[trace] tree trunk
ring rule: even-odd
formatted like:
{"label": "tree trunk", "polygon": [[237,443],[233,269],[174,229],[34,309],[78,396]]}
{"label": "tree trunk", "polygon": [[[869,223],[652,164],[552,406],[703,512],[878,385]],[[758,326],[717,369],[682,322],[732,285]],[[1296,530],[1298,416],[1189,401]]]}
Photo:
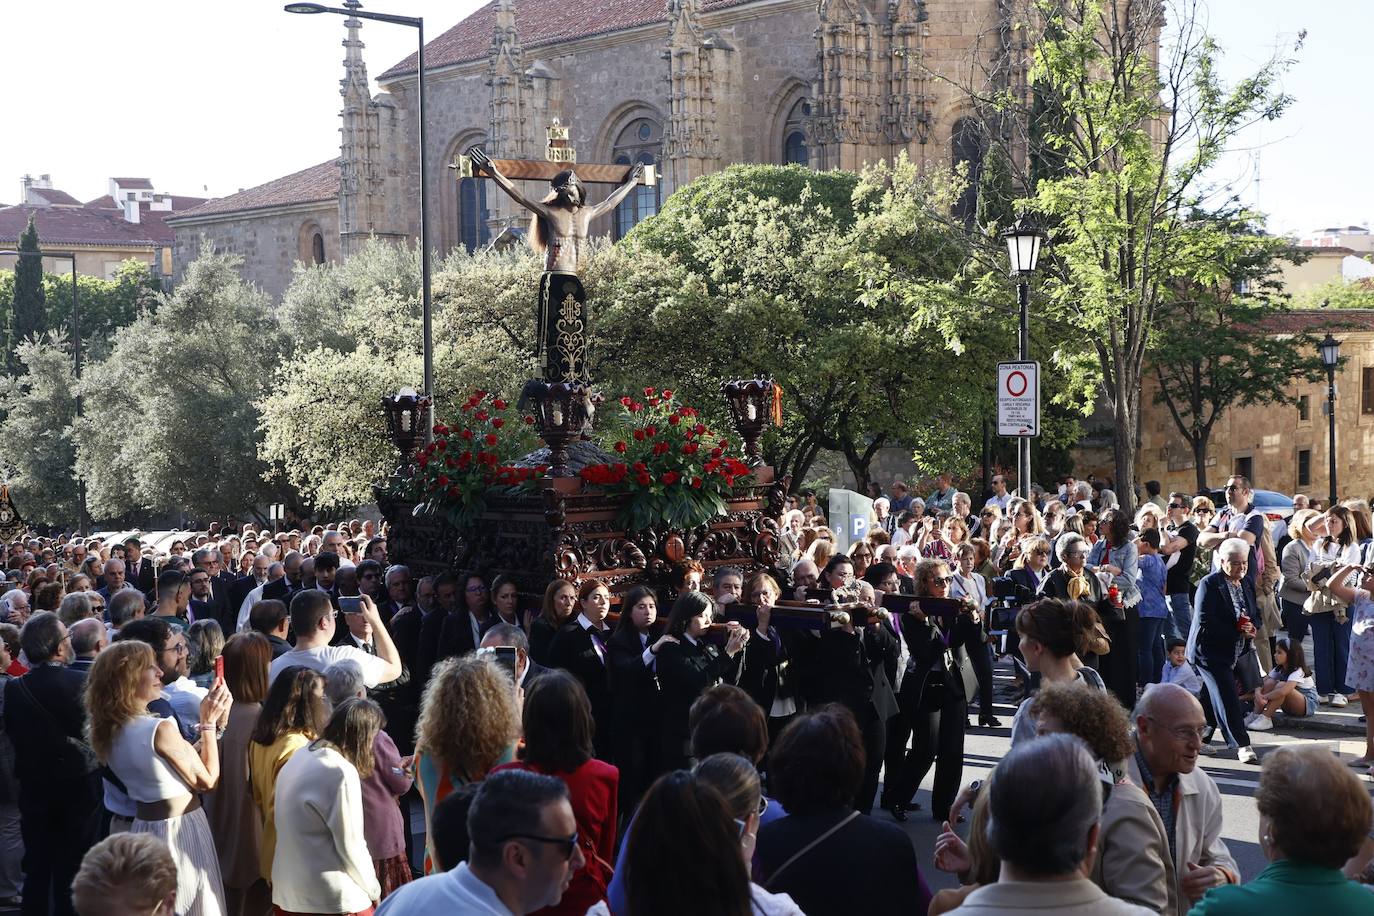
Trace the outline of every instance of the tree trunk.
{"label": "tree trunk", "polygon": [[1116,469],[1116,477],[1112,484],[1122,510],[1133,519],[1136,507],[1135,503],[1136,453],[1138,442],[1136,417],[1138,413],[1139,391],[1139,381],[1134,375],[1123,367],[1118,378],[1122,380],[1113,403],[1114,415],[1114,454]]}
{"label": "tree trunk", "polygon": [[1207,482],[1206,455],[1209,436],[1205,435],[1192,437],[1191,442],[1194,460],[1197,489],[1197,493],[1202,494],[1208,490]]}

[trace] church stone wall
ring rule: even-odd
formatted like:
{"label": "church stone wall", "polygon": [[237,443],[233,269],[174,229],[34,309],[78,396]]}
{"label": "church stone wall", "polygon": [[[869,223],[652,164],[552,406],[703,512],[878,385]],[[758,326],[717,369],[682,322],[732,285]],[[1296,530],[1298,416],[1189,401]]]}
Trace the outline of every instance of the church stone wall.
{"label": "church stone wall", "polygon": [[339,216],[336,201],[326,201],[313,206],[235,214],[194,224],[183,223],[175,227],[175,246],[176,282],[180,281],[188,264],[198,256],[204,243],[211,244],[217,251],[240,255],[245,262],[239,271],[245,280],[258,286],[277,301],[290,284],[296,263],[301,257],[302,230],[317,225],[323,238],[327,261],[337,261],[340,256]]}

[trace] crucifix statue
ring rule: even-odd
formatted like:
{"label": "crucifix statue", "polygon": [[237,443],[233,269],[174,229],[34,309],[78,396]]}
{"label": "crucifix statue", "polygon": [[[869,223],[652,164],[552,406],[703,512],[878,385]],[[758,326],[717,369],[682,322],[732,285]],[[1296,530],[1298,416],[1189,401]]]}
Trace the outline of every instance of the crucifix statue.
{"label": "crucifix statue", "polygon": [[[460,177],[489,177],[512,199],[531,212],[531,244],[546,257],[541,280],[537,324],[537,355],[544,382],[586,382],[587,319],[585,290],[579,276],[592,220],[612,211],[641,181],[650,186],[656,179],[651,165],[591,165],[575,166],[575,151],[567,143],[568,128],[556,124],[548,130],[550,139],[546,160],[493,160],[479,148],[473,148],[457,165]],[[541,200],[528,199],[510,179],[549,179],[551,191]],[[591,206],[585,203],[585,184],[589,183],[618,185],[605,200]]]}

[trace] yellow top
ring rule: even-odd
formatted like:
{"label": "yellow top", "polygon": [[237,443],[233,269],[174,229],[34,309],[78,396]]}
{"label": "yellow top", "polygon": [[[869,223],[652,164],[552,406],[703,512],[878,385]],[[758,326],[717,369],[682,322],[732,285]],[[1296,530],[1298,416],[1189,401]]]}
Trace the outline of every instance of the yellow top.
{"label": "yellow top", "polygon": [[281,768],[294,753],[310,744],[310,739],[301,733],[291,732],[282,736],[272,744],[265,746],[254,741],[249,741],[249,772],[254,800],[262,819],[263,829],[259,853],[261,873],[271,883],[272,867],[275,850],[276,835],[274,819],[274,794],[277,777]]}

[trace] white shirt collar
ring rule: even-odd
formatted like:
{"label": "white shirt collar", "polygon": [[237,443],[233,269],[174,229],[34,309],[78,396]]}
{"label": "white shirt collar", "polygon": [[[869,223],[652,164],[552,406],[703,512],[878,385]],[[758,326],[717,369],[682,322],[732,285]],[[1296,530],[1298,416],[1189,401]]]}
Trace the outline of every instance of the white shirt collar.
{"label": "white shirt collar", "polygon": [[493,889],[472,872],[467,862],[463,862],[450,872],[452,879],[466,895],[483,905],[492,914],[499,916],[516,916],[502,901]]}
{"label": "white shirt collar", "polygon": [[604,631],[606,628],[603,621],[603,627],[598,627],[583,613],[579,613],[577,620],[578,624],[585,630],[589,631],[593,630]]}

